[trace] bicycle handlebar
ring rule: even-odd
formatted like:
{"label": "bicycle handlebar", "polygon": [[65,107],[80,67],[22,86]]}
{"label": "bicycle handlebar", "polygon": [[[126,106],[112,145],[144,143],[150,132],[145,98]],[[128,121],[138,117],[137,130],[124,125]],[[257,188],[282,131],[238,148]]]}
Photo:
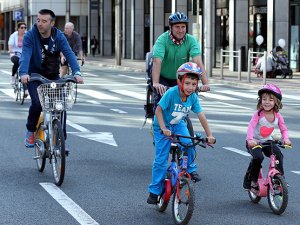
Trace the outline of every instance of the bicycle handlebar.
{"label": "bicycle handlebar", "polygon": [[44,77],[40,74],[36,73],[31,73],[29,82],[36,81],[38,81],[42,83],[43,84],[55,82],[55,83],[62,84],[69,82],[76,83],[76,81],[73,75],[67,75],[62,78],[61,78],[57,80],[50,80]]}
{"label": "bicycle handlebar", "polygon": [[259,142],[258,145],[254,146],[252,149],[260,148],[269,146],[276,145],[280,147],[281,148],[292,148],[292,146],[290,145],[283,144],[283,142],[282,141],[268,140],[264,142]]}
{"label": "bicycle handlebar", "polygon": [[[208,138],[202,138],[200,133],[197,133],[195,137],[182,135],[173,133],[170,137],[171,137],[173,143],[178,143],[183,146],[186,147],[192,147],[198,145],[204,148],[206,148],[206,146],[208,146],[212,148],[214,148],[213,145],[208,143]],[[195,141],[193,142],[195,143],[186,145],[187,144],[182,143],[179,138],[188,138]],[[215,141],[213,144],[217,143],[216,142],[216,138]]]}

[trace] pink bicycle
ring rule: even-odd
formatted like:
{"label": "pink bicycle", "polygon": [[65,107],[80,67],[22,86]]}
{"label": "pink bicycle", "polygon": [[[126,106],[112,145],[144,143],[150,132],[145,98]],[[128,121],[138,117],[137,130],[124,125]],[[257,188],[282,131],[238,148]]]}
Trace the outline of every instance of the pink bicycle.
{"label": "pink bicycle", "polygon": [[261,148],[265,146],[270,146],[271,151],[269,168],[268,170],[267,177],[263,176],[262,168],[260,171],[258,181],[258,189],[251,188],[248,192],[250,198],[253,203],[258,203],[262,197],[267,197],[269,205],[271,209],[274,213],[278,215],[282,214],[285,210],[287,206],[288,202],[288,187],[287,183],[281,173],[281,172],[276,169],[276,164],[279,164],[278,159],[277,161],[273,152],[274,144],[282,148],[291,148],[291,146],[285,145],[278,141],[274,141],[270,140],[262,143],[260,143],[252,149]]}

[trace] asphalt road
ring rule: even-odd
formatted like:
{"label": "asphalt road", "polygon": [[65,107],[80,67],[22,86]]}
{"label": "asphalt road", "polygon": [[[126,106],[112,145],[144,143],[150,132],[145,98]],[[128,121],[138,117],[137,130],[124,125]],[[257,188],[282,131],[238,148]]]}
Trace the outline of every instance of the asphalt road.
{"label": "asphalt road", "polygon": [[[52,185],[53,180],[49,163],[43,173],[38,173],[33,156],[33,150],[24,148],[25,126],[30,100],[26,99],[22,106],[14,101],[11,88],[9,84],[10,62],[7,58],[0,56],[0,117],[1,121],[0,136],[1,147],[0,180],[0,224],[85,224],[140,225],[173,224],[171,207],[164,213],[157,212],[154,207],[146,203],[148,185],[151,179],[151,170],[154,154],[151,136],[149,132],[150,122],[143,127],[144,115],[143,107],[145,96],[145,85],[144,74],[140,73],[98,67],[84,64],[83,71],[86,84],[79,86],[78,101],[68,113],[68,136],[67,145],[72,150],[67,160],[67,169],[63,185],[58,188]],[[298,148],[300,141],[299,124],[300,90],[285,90],[282,113],[289,129],[294,148],[290,150],[283,150],[286,178],[289,184],[289,203],[285,213],[279,217],[272,213],[265,198],[258,204],[251,203],[247,194],[242,187],[242,180],[250,158],[245,155],[245,138],[247,126],[256,106],[256,89],[218,84],[213,84],[211,92],[199,97],[217,142],[214,149],[198,149],[197,162],[202,181],[195,184],[196,206],[190,224],[200,225],[281,224],[299,225],[300,215],[300,196],[299,192],[300,178],[299,153]],[[196,131],[203,132],[193,115],[192,120]],[[267,167],[268,159],[264,163],[264,168]]]}

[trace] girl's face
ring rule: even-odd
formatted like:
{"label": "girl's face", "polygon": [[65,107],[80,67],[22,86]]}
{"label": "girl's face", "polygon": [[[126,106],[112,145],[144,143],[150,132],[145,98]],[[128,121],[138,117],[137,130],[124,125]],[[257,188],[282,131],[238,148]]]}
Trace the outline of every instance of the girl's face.
{"label": "girl's face", "polygon": [[[198,85],[198,80],[193,78],[187,77],[180,82],[183,87],[183,91],[186,96],[188,96],[195,92],[196,89]],[[182,83],[183,80],[183,85]]]}
{"label": "girl's face", "polygon": [[271,111],[274,108],[275,104],[275,97],[272,95],[265,93],[261,96],[263,110],[267,111]]}

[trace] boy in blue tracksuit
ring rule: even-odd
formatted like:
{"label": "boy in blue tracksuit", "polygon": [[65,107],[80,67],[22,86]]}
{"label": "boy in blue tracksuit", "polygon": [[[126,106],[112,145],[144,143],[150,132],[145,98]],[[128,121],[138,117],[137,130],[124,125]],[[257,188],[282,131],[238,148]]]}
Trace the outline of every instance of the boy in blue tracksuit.
{"label": "boy in blue tracksuit", "polygon": [[[159,102],[155,112],[153,127],[154,140],[155,144],[155,158],[152,170],[152,181],[148,188],[149,194],[147,201],[148,204],[158,204],[158,197],[161,193],[164,179],[167,168],[169,152],[171,140],[165,138],[169,136],[173,133],[189,136],[189,132],[184,119],[190,111],[196,113],[202,126],[204,129],[208,138],[208,143],[213,144],[215,140],[210,130],[208,123],[200,105],[198,97],[195,91],[198,86],[198,82],[201,77],[201,69],[195,63],[187,62],[180,66],[177,72],[177,83],[178,85],[171,88],[165,93]],[[194,156],[194,150],[189,148],[188,168],[187,170],[194,182],[200,181],[200,176],[196,173],[197,165],[193,162]],[[182,141],[186,143],[191,143],[190,139],[183,138]]]}

